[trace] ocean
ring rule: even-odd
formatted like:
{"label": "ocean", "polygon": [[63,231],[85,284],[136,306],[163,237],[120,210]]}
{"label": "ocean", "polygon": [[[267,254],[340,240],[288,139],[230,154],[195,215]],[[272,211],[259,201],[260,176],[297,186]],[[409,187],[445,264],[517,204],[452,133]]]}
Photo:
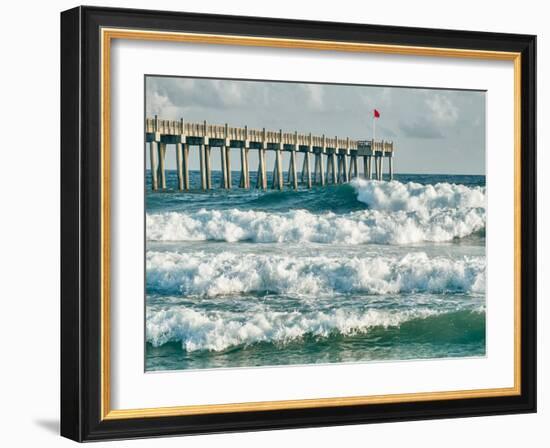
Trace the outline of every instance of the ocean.
{"label": "ocean", "polygon": [[[206,192],[150,191],[150,172],[146,173],[146,216],[145,367],[146,371],[361,362],[484,356],[486,348],[485,249],[485,176],[397,174],[392,182],[355,179],[347,184],[279,191],[239,190],[239,172],[233,172],[233,190],[219,190],[220,172],[213,172],[214,189]],[[167,171],[168,186],[177,186],[176,171]],[[190,172],[192,186],[199,185],[199,172]],[[255,186],[255,172],[251,172],[251,185]]]}

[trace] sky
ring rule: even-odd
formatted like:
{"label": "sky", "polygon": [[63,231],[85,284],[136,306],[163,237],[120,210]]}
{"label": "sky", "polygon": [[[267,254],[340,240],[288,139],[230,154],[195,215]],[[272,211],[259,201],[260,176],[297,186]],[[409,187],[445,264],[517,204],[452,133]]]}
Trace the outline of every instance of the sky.
{"label": "sky", "polygon": [[[394,144],[394,169],[396,173],[485,174],[485,92],[382,86],[234,80],[147,76],[145,88],[147,117],[178,120],[183,117],[186,122],[203,122],[233,126],[294,132],[362,139],[371,139],[373,134],[373,111],[376,107],[381,117],[376,120],[376,139],[392,140]],[[168,145],[166,164],[167,169],[175,169],[175,146]],[[198,169],[198,150],[190,149],[190,169]],[[212,170],[219,170],[220,164],[216,150],[212,148]],[[250,164],[252,172],[257,166],[256,151],[250,151]],[[238,170],[240,163],[237,151],[232,159],[232,170]],[[268,151],[268,167],[272,166],[274,156]]]}

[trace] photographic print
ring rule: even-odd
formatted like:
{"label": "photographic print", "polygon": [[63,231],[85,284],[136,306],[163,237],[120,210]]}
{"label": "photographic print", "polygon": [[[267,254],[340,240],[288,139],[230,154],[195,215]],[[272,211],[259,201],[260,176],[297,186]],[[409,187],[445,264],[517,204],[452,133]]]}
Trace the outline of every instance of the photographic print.
{"label": "photographic print", "polygon": [[138,438],[536,412],[536,297],[536,35],[482,32],[83,6],[61,13],[61,421],[60,434],[76,441]]}
{"label": "photographic print", "polygon": [[485,91],[276,81],[150,76],[145,77],[145,327],[145,371],[156,371],[478,357],[486,355],[486,262]]}

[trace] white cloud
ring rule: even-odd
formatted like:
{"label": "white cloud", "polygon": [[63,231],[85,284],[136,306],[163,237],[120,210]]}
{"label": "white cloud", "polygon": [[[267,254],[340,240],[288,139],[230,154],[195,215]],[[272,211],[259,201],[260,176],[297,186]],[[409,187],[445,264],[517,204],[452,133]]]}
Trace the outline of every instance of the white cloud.
{"label": "white cloud", "polygon": [[242,84],[231,82],[216,81],[212,84],[219,98],[221,103],[226,106],[238,106],[242,105],[244,101],[245,96],[244,90],[247,88]]}
{"label": "white cloud", "polygon": [[173,105],[169,98],[162,94],[161,94],[156,91],[148,92],[146,101],[147,109],[147,115],[150,116],[156,115],[161,116],[167,116],[169,108],[173,108]]}
{"label": "white cloud", "polygon": [[424,101],[432,114],[432,119],[440,124],[451,125],[457,121],[459,116],[458,108],[453,103],[447,96],[440,94],[434,94],[436,95],[431,95]]}
{"label": "white cloud", "polygon": [[312,109],[317,110],[322,110],[324,103],[324,89],[322,85],[316,84],[302,84],[303,87],[306,94],[306,102],[308,106]]}

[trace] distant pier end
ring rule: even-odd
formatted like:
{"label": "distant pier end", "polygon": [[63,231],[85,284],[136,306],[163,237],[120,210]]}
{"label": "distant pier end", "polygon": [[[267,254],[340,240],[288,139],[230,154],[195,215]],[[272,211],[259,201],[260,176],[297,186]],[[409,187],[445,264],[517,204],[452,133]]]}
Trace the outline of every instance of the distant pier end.
{"label": "distant pier end", "polygon": [[[363,178],[373,179],[372,164],[374,160],[374,179],[383,180],[384,158],[388,159],[388,178],[393,180],[393,164],[394,144],[390,141],[356,140],[345,137],[292,133],[262,129],[252,129],[209,124],[205,121],[201,123],[187,123],[182,119],[178,121],[155,118],[146,118],[145,129],[145,140],[149,145],[152,187],[154,191],[166,189],[165,158],[168,143],[175,145],[178,182],[178,190],[185,191],[190,189],[189,174],[189,151],[191,146],[197,146],[199,152],[201,189],[205,190],[213,188],[211,170],[211,148],[218,148],[221,162],[221,181],[219,187],[227,189],[232,188],[231,156],[232,150],[240,152],[241,169],[239,186],[246,189],[251,188],[250,181],[249,150],[258,150],[258,161],[256,187],[264,190],[268,189],[267,162],[266,151],[275,151],[275,159],[271,188],[282,190],[285,184],[296,190],[299,184],[308,186],[345,183],[359,176],[358,159],[363,158]],[[291,154],[285,183],[283,168],[283,151]],[[298,177],[298,152],[303,154],[302,166]],[[313,158],[313,171],[310,167]]]}

